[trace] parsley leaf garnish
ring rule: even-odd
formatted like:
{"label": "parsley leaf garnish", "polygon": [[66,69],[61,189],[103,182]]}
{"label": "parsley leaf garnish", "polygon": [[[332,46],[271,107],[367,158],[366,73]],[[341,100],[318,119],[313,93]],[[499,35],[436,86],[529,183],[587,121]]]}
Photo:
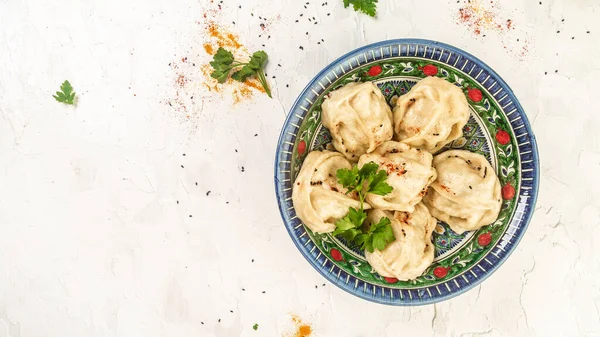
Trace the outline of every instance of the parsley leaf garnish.
{"label": "parsley leaf garnish", "polygon": [[392,192],[393,188],[385,181],[387,178],[387,174],[384,170],[380,170],[380,171],[373,175],[370,180],[369,185],[368,192],[371,193],[383,196],[388,194]]}
{"label": "parsley leaf garnish", "polygon": [[224,83],[233,69],[238,68],[240,69],[231,74],[231,78],[240,82],[245,82],[248,78],[253,76],[257,78],[265,90],[268,96],[272,98],[270,89],[266,80],[265,75],[263,70],[267,62],[268,57],[265,51],[256,51],[251,57],[248,63],[242,63],[235,60],[232,53],[221,47],[214,56],[210,64],[213,68],[213,72],[211,73],[211,77],[216,79],[220,83]]}
{"label": "parsley leaf garnish", "polygon": [[394,189],[385,181],[387,178],[387,174],[385,170],[378,170],[379,166],[373,161],[362,166],[359,170],[356,164],[350,169],[340,169],[336,171],[336,175],[340,184],[347,189],[347,193],[355,192],[358,194],[360,202],[360,209],[350,208],[348,214],[336,222],[336,228],[332,235],[339,236],[358,245],[363,249],[372,252],[376,249],[382,250],[391,242],[395,240],[390,220],[386,217],[381,218],[378,223],[367,226],[363,225],[368,215],[364,210],[364,200],[367,193],[371,193],[379,195],[387,195]]}
{"label": "parsley leaf garnish", "polygon": [[257,324],[255,324],[254,323],[253,328],[255,331],[258,330],[259,325]]}
{"label": "parsley leaf garnish", "polygon": [[60,87],[61,91],[57,91],[55,96],[54,94],[53,96],[56,101],[71,105],[75,104],[74,103],[75,95],[75,91],[74,93],[73,88],[68,80],[65,80]]}
{"label": "parsley leaf garnish", "polygon": [[344,4],[345,9],[346,8],[350,5],[353,5],[353,9],[358,12],[359,11],[364,13],[372,17],[376,17],[376,8],[378,0],[343,0]]}
{"label": "parsley leaf garnish", "polygon": [[370,236],[372,247],[378,250],[384,250],[387,244],[395,240],[395,237],[391,225],[390,227],[391,221],[388,217],[384,217],[376,224],[371,224],[369,231],[372,235]]}

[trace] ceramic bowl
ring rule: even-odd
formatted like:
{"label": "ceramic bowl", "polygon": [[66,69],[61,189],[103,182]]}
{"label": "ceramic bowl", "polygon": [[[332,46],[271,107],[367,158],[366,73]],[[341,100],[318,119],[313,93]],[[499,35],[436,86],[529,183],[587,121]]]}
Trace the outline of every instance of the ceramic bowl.
{"label": "ceramic bowl", "polygon": [[[329,65],[312,80],[299,96],[288,115],[280,135],[275,162],[275,188],[282,218],[294,244],[311,265],[328,280],[345,291],[367,300],[390,305],[418,305],[438,302],[465,292],[480,283],[496,270],[510,255],[524,234],[533,212],[538,190],[539,166],[536,142],[524,111],[509,86],[487,65],[473,56],[459,49],[439,42],[411,39],[402,39],[380,42],[357,49],[343,56]],[[435,257],[433,264],[417,279],[405,282],[379,276],[365,260],[363,252],[350,246],[330,234],[317,234],[310,231],[296,215],[292,201],[292,185],[307,154],[313,150],[324,149],[331,140],[330,132],[321,125],[321,104],[328,93],[348,83],[356,81],[374,81],[391,105],[400,96],[408,92],[417,81],[427,76],[436,76],[451,82],[463,90],[470,105],[471,116],[463,131],[463,137],[451,143],[444,149],[463,149],[484,155],[495,169],[501,183],[503,199],[500,214],[495,222],[476,231],[456,234],[445,223],[439,222],[433,234]]]}

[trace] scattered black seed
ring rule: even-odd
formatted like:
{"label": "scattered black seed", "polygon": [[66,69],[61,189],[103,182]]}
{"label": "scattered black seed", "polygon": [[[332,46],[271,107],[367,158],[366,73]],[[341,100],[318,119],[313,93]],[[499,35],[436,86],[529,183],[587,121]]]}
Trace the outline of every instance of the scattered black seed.
{"label": "scattered black seed", "polygon": [[192,215],[189,215],[190,218],[192,218]]}
{"label": "scattered black seed", "polygon": [[236,148],[235,150],[236,154],[238,151]]}
{"label": "scattered black seed", "polygon": [[558,70],[555,70],[555,73],[558,73]]}
{"label": "scattered black seed", "polygon": [[267,291],[262,291],[263,294],[267,293],[265,292]]}
{"label": "scattered black seed", "polygon": [[230,310],[230,313],[233,313],[233,310]]}
{"label": "scattered black seed", "polygon": [[314,22],[315,26],[318,22],[316,21]]}
{"label": "scattered black seed", "polygon": [[257,137],[258,135],[259,134],[254,134],[254,137]]}
{"label": "scattered black seed", "polygon": [[206,196],[209,196],[211,192],[210,190],[206,192]]}
{"label": "scattered black seed", "polygon": [[321,42],[324,42],[324,39],[321,39]]}
{"label": "scattered black seed", "polygon": [[245,291],[245,288],[242,288],[242,291]]}
{"label": "scattered black seed", "polygon": [[245,172],[245,169],[243,165],[241,168],[241,172]]}
{"label": "scattered black seed", "polygon": [[572,37],[572,40],[576,39],[574,38],[576,37]]}
{"label": "scattered black seed", "polygon": [[281,64],[278,64],[278,67],[281,67]]}
{"label": "scattered black seed", "polygon": [[183,164],[182,166],[181,164],[181,168],[184,168]]}
{"label": "scattered black seed", "polygon": [[301,45],[299,48],[300,50],[304,50],[304,49]]}
{"label": "scattered black seed", "polygon": [[272,76],[273,79],[277,78],[275,77],[277,76]]}
{"label": "scattered black seed", "polygon": [[542,5],[542,2],[540,0],[539,5]]}
{"label": "scattered black seed", "polygon": [[560,33],[560,30],[558,30],[557,33]]}
{"label": "scattered black seed", "polygon": [[300,22],[298,21],[300,20],[295,20],[296,23]]}
{"label": "scattered black seed", "polygon": [[229,202],[226,202],[226,204],[229,204]]}
{"label": "scattered black seed", "polygon": [[327,284],[323,283],[322,286],[325,286]]}
{"label": "scattered black seed", "polygon": [[221,321],[220,317],[218,320],[219,324]]}
{"label": "scattered black seed", "polygon": [[265,47],[265,44],[262,44],[262,47]]}
{"label": "scattered black seed", "polygon": [[327,13],[327,16],[330,16],[330,13]]}
{"label": "scattered black seed", "polygon": [[242,7],[240,4],[239,8],[241,9]]}
{"label": "scattered black seed", "polygon": [[319,286],[315,285],[315,289],[319,288],[317,287]]}
{"label": "scattered black seed", "polygon": [[591,32],[589,30],[585,32],[588,34]]}
{"label": "scattered black seed", "polygon": [[304,14],[300,14],[300,17],[304,16],[302,15]]}
{"label": "scattered black seed", "polygon": [[544,72],[545,75],[547,75],[547,72]]}
{"label": "scattered black seed", "polygon": [[198,184],[199,183],[195,182],[195,185],[198,186]]}
{"label": "scattered black seed", "polygon": [[235,25],[235,21],[232,21],[233,25]]}
{"label": "scattered black seed", "polygon": [[186,154],[184,153],[181,155],[186,156]]}
{"label": "scattered black seed", "polygon": [[204,322],[201,321],[201,324],[204,325]]}
{"label": "scattered black seed", "polygon": [[177,199],[176,203],[179,204],[179,201]]}
{"label": "scattered black seed", "polygon": [[472,189],[472,186],[469,186],[470,189]]}
{"label": "scattered black seed", "polygon": [[564,22],[565,21],[564,17],[561,21],[562,22]]}
{"label": "scattered black seed", "polygon": [[289,88],[289,84],[286,84],[286,88]]}
{"label": "scattered black seed", "polygon": [[254,259],[252,259],[251,261],[253,264],[254,260]]}
{"label": "scattered black seed", "polygon": [[308,35],[310,33],[307,32],[304,34]]}

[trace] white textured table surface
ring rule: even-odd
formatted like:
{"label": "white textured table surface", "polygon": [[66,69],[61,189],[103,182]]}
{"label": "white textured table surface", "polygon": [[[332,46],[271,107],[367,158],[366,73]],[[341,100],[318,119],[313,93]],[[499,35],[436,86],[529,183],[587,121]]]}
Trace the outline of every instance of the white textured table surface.
{"label": "white textured table surface", "polygon": [[[225,0],[220,11],[210,0],[117,0],[98,1],[0,0],[0,337],[130,336],[295,336],[294,314],[313,329],[310,337],[383,336],[600,336],[600,177],[600,112],[598,106],[600,67],[600,6],[597,1],[502,1],[501,9],[486,2],[491,22],[511,20],[511,29],[472,25],[456,20],[464,1],[413,1],[380,0],[377,20],[342,7],[342,0]],[[539,143],[542,171],[539,200],[527,233],[509,260],[482,285],[454,299],[434,305],[410,308],[380,306],[355,298],[325,281],[296,250],[281,222],[274,195],[272,167],[279,130],[295,97],[317,72],[340,55],[364,44],[400,37],[417,37],[443,41],[472,53],[490,65],[509,83],[525,108]],[[200,69],[209,59],[202,44],[210,42],[205,27],[211,21],[239,36],[239,41],[251,51],[264,48],[271,58],[267,71],[275,99],[259,93],[234,105],[231,93],[209,91]],[[65,78],[72,82],[79,98],[76,108],[55,102],[51,96]]]}

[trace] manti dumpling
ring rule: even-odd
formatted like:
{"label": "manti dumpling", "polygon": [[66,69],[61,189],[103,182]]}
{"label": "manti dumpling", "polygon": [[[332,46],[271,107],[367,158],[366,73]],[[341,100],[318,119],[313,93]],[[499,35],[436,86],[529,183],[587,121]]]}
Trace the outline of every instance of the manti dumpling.
{"label": "manti dumpling", "polygon": [[464,232],[478,229],[495,221],[498,216],[501,206],[501,188],[499,180],[494,170],[483,155],[461,150],[450,150],[442,153],[434,157],[433,166],[437,169],[438,177],[431,185],[427,194],[423,199],[431,214],[438,219],[447,223],[458,235]]}
{"label": "manti dumpling", "polygon": [[331,132],[334,148],[350,160],[356,162],[362,154],[374,151],[379,145],[393,137],[392,112],[379,88],[371,82],[363,83],[350,83],[341,88],[331,92],[322,105],[322,124]]}
{"label": "manti dumpling", "polygon": [[398,98],[393,111],[394,121],[394,127],[396,139],[413,147],[419,148],[434,153],[452,141],[458,139],[462,134],[462,130],[469,117],[469,108],[465,95],[458,87],[443,79],[436,77],[428,77],[421,80],[406,94]]}
{"label": "manti dumpling", "polygon": [[377,223],[383,217],[387,217],[391,220],[391,224],[396,240],[388,245],[382,252],[375,249],[373,253],[365,252],[366,259],[376,272],[385,277],[394,277],[400,280],[405,281],[414,279],[422,274],[431,264],[434,258],[434,247],[431,241],[432,233],[437,223],[436,219],[432,217],[426,207],[421,203],[416,205],[413,213],[384,211],[376,209],[368,212],[367,223]]}
{"label": "manti dumpling", "polygon": [[428,186],[436,179],[437,175],[435,170],[432,166],[433,157],[431,153],[424,151],[412,148],[406,144],[393,141],[387,141],[380,146],[372,153],[366,154],[360,157],[358,165],[360,167],[369,162],[374,162],[388,173],[387,183],[393,187],[393,191],[385,196],[371,194],[367,194],[366,199],[371,206],[378,209],[409,212],[414,212],[414,206],[420,202],[427,191]]}
{"label": "manti dumpling", "polygon": [[[352,169],[349,161],[340,153],[328,151],[312,151],[306,157],[293,186],[292,199],[297,216],[315,233],[327,233],[336,230],[335,222],[345,216],[348,212],[350,207],[359,208],[361,203],[353,198],[355,193],[349,196],[345,194],[347,190],[337,182],[336,171],[341,168]],[[364,208],[370,208],[366,204]]]}

